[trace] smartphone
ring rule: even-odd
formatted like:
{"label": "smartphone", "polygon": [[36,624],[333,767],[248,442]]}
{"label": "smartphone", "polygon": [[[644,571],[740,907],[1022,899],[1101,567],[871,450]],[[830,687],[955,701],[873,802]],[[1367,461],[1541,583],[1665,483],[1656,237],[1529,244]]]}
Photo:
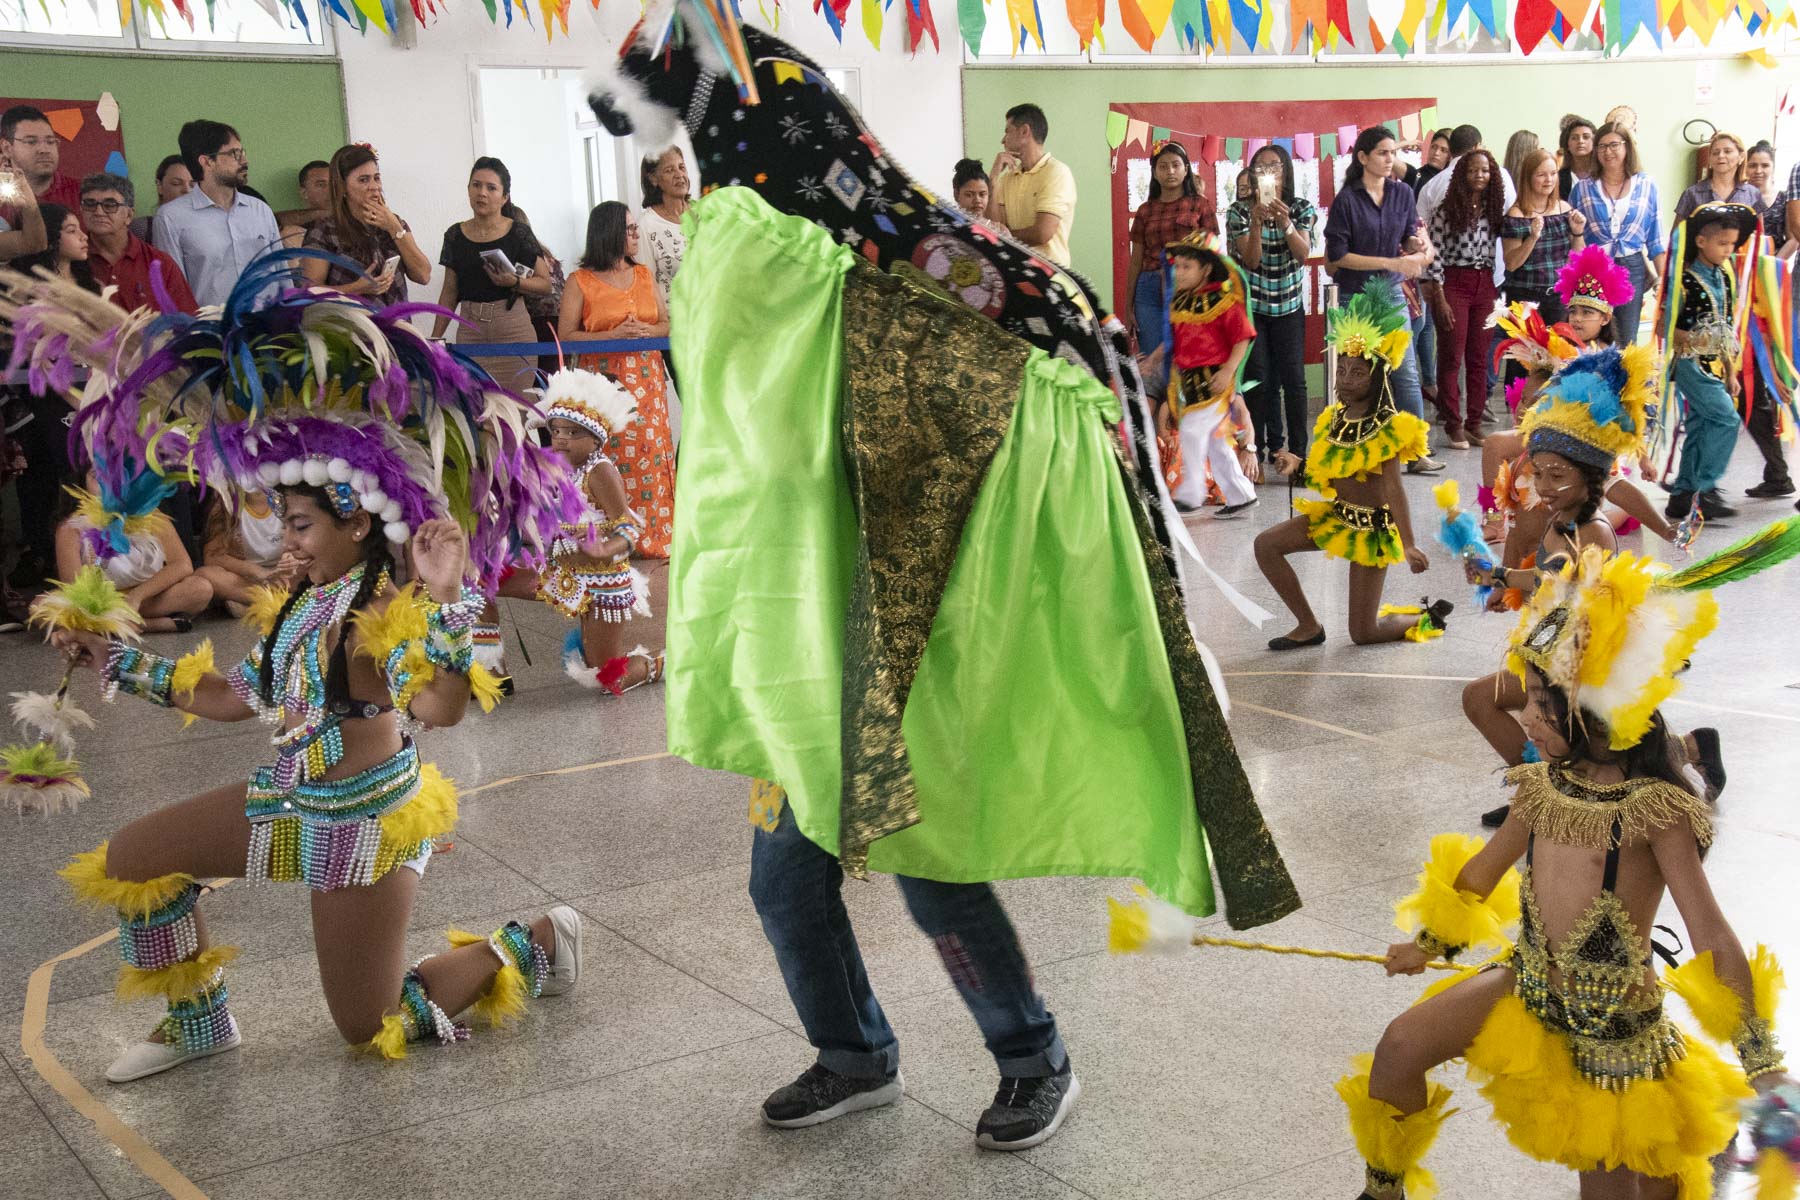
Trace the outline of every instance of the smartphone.
{"label": "smartphone", "polygon": [[396,254],[388,257],[378,275],[385,275],[393,273],[397,268],[402,260],[400,255]]}
{"label": "smartphone", "polygon": [[1257,176],[1257,187],[1259,203],[1266,206],[1274,203],[1279,197],[1280,177],[1271,173],[1264,173]]}
{"label": "smartphone", "polygon": [[0,203],[8,203],[15,202],[23,198],[23,190],[24,184],[22,178],[18,172],[9,168],[0,168]]}
{"label": "smartphone", "polygon": [[509,274],[518,275],[518,269],[503,250],[496,248],[482,251],[480,256],[485,264],[494,271],[503,275]]}

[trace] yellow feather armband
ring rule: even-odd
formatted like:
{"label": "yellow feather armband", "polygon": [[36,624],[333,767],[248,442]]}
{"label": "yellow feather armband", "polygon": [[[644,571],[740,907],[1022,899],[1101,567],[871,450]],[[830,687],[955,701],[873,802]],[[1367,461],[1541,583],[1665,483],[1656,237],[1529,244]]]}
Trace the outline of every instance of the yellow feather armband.
{"label": "yellow feather armband", "polygon": [[1431,854],[1417,877],[1418,889],[1395,905],[1396,923],[1403,932],[1417,935],[1418,944],[1429,953],[1449,959],[1470,947],[1505,944],[1508,940],[1507,927],[1516,923],[1520,917],[1519,875],[1511,868],[1487,898],[1457,888],[1456,882],[1463,869],[1485,845],[1482,838],[1446,832],[1431,839]]}
{"label": "yellow feather armband", "polygon": [[1717,1042],[1733,1044],[1749,1079],[1786,1068],[1774,1031],[1774,1019],[1786,978],[1777,959],[1766,946],[1759,945],[1749,961],[1755,1010],[1746,1014],[1741,996],[1718,977],[1711,950],[1663,973],[1666,985],[1686,1003],[1707,1036]]}

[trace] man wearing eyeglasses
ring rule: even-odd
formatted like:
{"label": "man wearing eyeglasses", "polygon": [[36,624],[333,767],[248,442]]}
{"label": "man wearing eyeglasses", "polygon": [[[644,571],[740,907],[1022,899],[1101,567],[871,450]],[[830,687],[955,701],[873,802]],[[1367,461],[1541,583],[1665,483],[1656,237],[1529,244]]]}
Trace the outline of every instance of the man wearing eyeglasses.
{"label": "man wearing eyeglasses", "polygon": [[110,299],[128,312],[146,306],[160,309],[152,281],[152,267],[159,264],[163,288],[177,309],[193,314],[198,306],[182,271],[170,256],[131,233],[135,194],[131,180],[108,173],[98,173],[82,179],[80,187],[80,218],[89,238],[89,266],[98,285],[117,287]]}
{"label": "man wearing eyeglasses", "polygon": [[[46,115],[36,107],[22,104],[13,106],[0,115],[0,148],[12,169],[22,174],[40,203],[54,203],[74,211],[79,201],[79,186],[75,179],[60,172],[60,140]],[[0,214],[12,221],[12,212]]]}
{"label": "man wearing eyeglasses", "polygon": [[280,241],[279,229],[271,207],[243,191],[248,175],[248,157],[236,129],[214,120],[194,120],[183,125],[177,142],[196,184],[188,193],[160,206],[152,222],[152,242],[176,261],[200,305],[223,305],[247,265],[262,251]]}

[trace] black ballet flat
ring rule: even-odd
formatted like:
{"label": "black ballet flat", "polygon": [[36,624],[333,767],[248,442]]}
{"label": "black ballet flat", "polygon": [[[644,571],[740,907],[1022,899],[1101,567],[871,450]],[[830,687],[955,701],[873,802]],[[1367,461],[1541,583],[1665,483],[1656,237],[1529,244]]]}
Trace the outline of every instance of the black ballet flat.
{"label": "black ballet flat", "polygon": [[1326,633],[1322,630],[1312,637],[1302,640],[1292,639],[1284,636],[1271,639],[1267,644],[1270,651],[1285,651],[1322,645],[1326,639]]}

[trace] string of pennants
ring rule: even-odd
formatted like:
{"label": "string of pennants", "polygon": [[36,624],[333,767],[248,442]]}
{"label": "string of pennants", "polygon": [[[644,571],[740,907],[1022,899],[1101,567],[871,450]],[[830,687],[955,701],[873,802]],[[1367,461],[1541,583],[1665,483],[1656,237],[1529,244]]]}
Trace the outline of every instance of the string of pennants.
{"label": "string of pennants", "polygon": [[[1115,110],[1108,112],[1106,130],[1109,147],[1115,151],[1137,148],[1146,158],[1170,139],[1181,143],[1193,158],[1213,163],[1247,161],[1266,145],[1277,144],[1287,151],[1291,157],[1299,161],[1328,160],[1351,151],[1362,126],[1349,123],[1330,130],[1265,137],[1229,137],[1212,134],[1186,133],[1157,126]],[[1378,123],[1395,132],[1401,144],[1419,142],[1437,128],[1438,108],[1434,105]]]}
{"label": "string of pennants", "polygon": [[[1548,45],[1564,47],[1588,32],[1597,35],[1608,52],[1619,50],[1646,31],[1657,45],[1690,31],[1707,46],[1719,28],[1735,20],[1751,35],[1765,38],[1784,28],[1800,28],[1795,0],[1116,0],[1118,20],[1132,41],[1146,53],[1170,30],[1184,51],[1210,53],[1317,52],[1344,47],[1406,55],[1422,42],[1480,30],[1493,38],[1506,37],[1525,55]],[[917,51],[928,37],[934,49],[941,49],[931,0],[812,0],[811,7],[841,42],[854,2],[864,36],[879,50],[887,15],[897,2],[905,8],[906,48]],[[963,43],[978,56],[991,10],[1003,10],[1015,50],[1044,49],[1044,16],[1039,0],[956,0],[956,17]],[[490,21],[511,27],[515,17],[553,37],[558,28],[567,36],[572,0],[481,0]],[[360,32],[391,29],[398,15],[397,0],[320,0],[327,18],[339,20]],[[1066,14],[1084,52],[1093,44],[1103,49],[1108,0],[1065,0]],[[195,26],[195,0],[137,0],[146,13],[166,28],[174,19]],[[251,0],[277,19],[309,24],[307,0]],[[446,6],[446,0],[406,0],[420,26],[427,26]],[[765,23],[777,28],[784,12],[780,0],[757,0]],[[738,16],[739,0],[701,0]],[[217,0],[201,0],[209,25]],[[119,0],[123,20],[128,21],[133,0]],[[1773,60],[1760,48],[1749,53],[1771,67]],[[588,0],[597,11],[602,0]]]}

